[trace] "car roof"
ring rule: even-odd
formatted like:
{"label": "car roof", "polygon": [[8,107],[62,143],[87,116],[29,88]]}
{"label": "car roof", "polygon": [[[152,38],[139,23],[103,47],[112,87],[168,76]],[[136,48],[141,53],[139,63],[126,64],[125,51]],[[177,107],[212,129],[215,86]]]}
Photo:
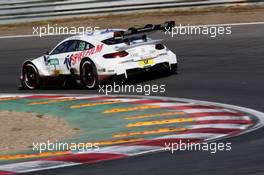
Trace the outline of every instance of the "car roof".
{"label": "car roof", "polygon": [[95,42],[97,43],[102,41],[103,40],[108,39],[113,37],[113,33],[117,31],[122,31],[125,29],[104,29],[102,30],[97,30],[95,31],[90,33],[86,33],[75,35],[65,39],[63,42],[69,40],[82,40],[86,41],[90,43],[94,43]]}

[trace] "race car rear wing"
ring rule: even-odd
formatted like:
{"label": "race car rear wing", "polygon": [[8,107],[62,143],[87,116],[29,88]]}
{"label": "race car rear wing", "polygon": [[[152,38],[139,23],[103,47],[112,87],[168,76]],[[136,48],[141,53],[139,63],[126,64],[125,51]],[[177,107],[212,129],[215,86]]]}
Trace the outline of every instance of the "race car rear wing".
{"label": "race car rear wing", "polygon": [[155,24],[157,25],[149,24],[145,25],[145,27],[138,28],[132,27],[127,30],[123,31],[118,31],[114,32],[113,37],[116,39],[123,39],[135,36],[136,35],[141,35],[152,32],[159,31],[168,31],[172,30],[172,29],[175,25],[175,21],[168,21],[161,24]]}
{"label": "race car rear wing", "polygon": [[118,51],[121,51],[133,48],[139,46],[150,44],[158,44],[162,42],[162,39],[158,39],[160,40],[153,40],[145,42],[137,43],[132,45],[128,45],[119,47],[116,47],[117,52]]}

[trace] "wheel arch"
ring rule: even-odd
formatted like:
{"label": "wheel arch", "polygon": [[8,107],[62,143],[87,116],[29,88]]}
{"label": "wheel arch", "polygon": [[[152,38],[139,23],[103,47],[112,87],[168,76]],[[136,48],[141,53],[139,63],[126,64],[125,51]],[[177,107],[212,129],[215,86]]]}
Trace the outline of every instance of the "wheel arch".
{"label": "wheel arch", "polygon": [[[20,79],[22,87],[28,89],[32,90],[37,89],[40,85],[41,80],[40,79],[39,75],[39,71],[36,65],[30,60],[26,60],[22,65],[21,71],[21,75]],[[30,85],[26,85],[26,82],[24,82],[24,77],[25,79],[24,74],[24,69],[26,65],[31,65],[35,70],[38,77],[37,81],[36,81],[37,83],[34,88],[33,85],[31,88]]]}
{"label": "wheel arch", "polygon": [[92,59],[88,57],[84,57],[81,61],[79,65],[79,75],[81,75],[81,70],[82,66],[85,61],[90,61],[93,65],[95,68],[97,73],[98,73],[96,64],[95,63]]}
{"label": "wheel arch", "polygon": [[98,74],[97,67],[93,60],[91,58],[87,57],[86,57],[82,59],[79,66],[79,76],[82,83],[82,67],[85,61],[87,61],[91,62],[92,67],[96,68],[95,69],[95,73],[97,78],[96,77],[97,81],[96,79],[97,82],[96,85],[92,88],[91,89],[97,88],[99,82],[98,79]]}
{"label": "wheel arch", "polygon": [[38,74],[39,74],[39,71],[36,65],[30,60],[27,60],[23,62],[21,70],[21,75],[23,75],[23,69],[26,64],[32,64],[35,68]]}
{"label": "wheel arch", "polygon": [[90,61],[95,67],[96,69],[96,66],[94,62],[91,58],[87,57],[84,57],[81,61],[79,67],[79,72],[81,72],[81,70],[82,64],[86,61]]}

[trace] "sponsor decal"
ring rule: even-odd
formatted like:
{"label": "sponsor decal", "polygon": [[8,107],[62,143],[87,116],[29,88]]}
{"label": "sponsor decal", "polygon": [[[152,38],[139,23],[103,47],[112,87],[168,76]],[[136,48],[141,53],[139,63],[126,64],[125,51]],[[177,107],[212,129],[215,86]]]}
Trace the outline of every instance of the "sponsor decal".
{"label": "sponsor decal", "polygon": [[116,70],[111,69],[109,70],[107,71],[109,72],[114,72]]}
{"label": "sponsor decal", "polygon": [[68,56],[66,57],[64,63],[66,66],[68,70],[69,70],[72,65],[71,64],[71,60],[70,55],[66,55]]}
{"label": "sponsor decal", "polygon": [[53,59],[49,59],[48,62],[49,65],[53,65],[54,66],[59,65],[59,59],[55,58]]}
{"label": "sponsor decal", "polygon": [[98,72],[106,72],[106,69],[104,68],[100,68],[102,69],[98,69]]}
{"label": "sponsor decal", "polygon": [[60,70],[56,70],[56,69],[52,71],[53,75],[58,75],[62,74],[62,71]]}
{"label": "sponsor decal", "polygon": [[97,46],[90,49],[75,53],[71,55],[68,55],[65,59],[64,63],[66,66],[68,70],[73,66],[78,63],[85,57],[87,57],[97,53],[101,52],[102,48],[103,48],[103,44],[101,44],[97,45]]}
{"label": "sponsor decal", "polygon": [[62,73],[62,71],[61,70],[57,70],[56,66],[59,66],[59,59],[57,58],[53,58],[48,60],[48,65],[50,66],[54,66],[54,70],[53,68],[52,73],[54,75],[58,75]]}

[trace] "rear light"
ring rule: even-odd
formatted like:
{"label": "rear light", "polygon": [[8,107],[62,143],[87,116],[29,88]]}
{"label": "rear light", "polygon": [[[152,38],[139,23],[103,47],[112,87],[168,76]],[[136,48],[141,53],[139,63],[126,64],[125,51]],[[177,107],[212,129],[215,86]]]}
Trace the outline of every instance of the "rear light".
{"label": "rear light", "polygon": [[108,59],[115,58],[119,58],[124,57],[128,55],[128,52],[124,51],[119,51],[121,52],[116,52],[103,55],[103,57]]}
{"label": "rear light", "polygon": [[115,31],[113,34],[114,37],[119,38],[117,37],[122,37],[124,35],[124,31]]}
{"label": "rear light", "polygon": [[155,47],[156,50],[161,50],[165,48],[163,44],[156,44]]}

